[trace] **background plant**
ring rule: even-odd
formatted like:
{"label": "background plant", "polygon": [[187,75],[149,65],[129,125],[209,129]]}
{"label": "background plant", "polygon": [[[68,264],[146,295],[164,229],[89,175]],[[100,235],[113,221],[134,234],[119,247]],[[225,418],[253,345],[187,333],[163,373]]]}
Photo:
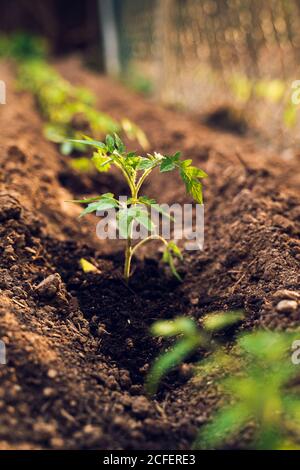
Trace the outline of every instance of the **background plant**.
{"label": "background plant", "polygon": [[197,373],[205,375],[222,371],[223,377],[219,383],[224,394],[231,404],[222,408],[216,413],[211,422],[202,428],[194,446],[207,449],[224,447],[228,440],[233,438],[250,423],[253,430],[250,447],[257,449],[281,449],[288,448],[293,449],[300,448],[300,400],[295,388],[291,386],[292,380],[299,376],[299,371],[291,361],[291,346],[296,333],[282,333],[261,331],[240,335],[235,347],[229,355],[224,352],[219,352],[214,354],[200,366]]}
{"label": "background plant", "polygon": [[[92,161],[99,172],[109,171],[112,165],[120,170],[129,187],[130,196],[126,203],[120,203],[111,192],[92,198],[75,201],[87,205],[81,216],[94,212],[115,209],[117,213],[117,222],[119,233],[126,241],[124,276],[127,282],[130,276],[132,257],[141,246],[152,240],[159,240],[165,247],[163,260],[168,263],[173,274],[180,279],[174,264],[174,257],[182,258],[181,251],[173,241],[168,241],[161,236],[157,234],[157,229],[149,216],[149,211],[153,209],[165,216],[169,217],[155,201],[144,195],[140,195],[142,185],[154,169],[158,168],[162,174],[177,169],[186,187],[187,192],[199,203],[203,203],[201,179],[208,175],[202,170],[191,165],[192,160],[180,160],[180,152],[170,156],[164,156],[155,152],[146,156],[141,156],[134,152],[127,152],[125,146],[116,133],[114,136],[108,135],[104,143],[87,138],[73,142],[79,145],[91,145],[95,150]],[[145,228],[151,234],[133,246],[132,234],[134,222]]]}
{"label": "background plant", "polygon": [[291,361],[291,346],[296,337],[296,333],[284,333],[260,331],[240,335],[230,350],[216,340],[215,334],[239,322],[243,317],[241,312],[213,313],[205,317],[200,329],[192,319],[180,317],[172,321],[157,321],[151,329],[153,335],[167,338],[180,336],[175,344],[157,359],[148,374],[146,386],[149,393],[155,393],[162,378],[172,369],[197,350],[202,349],[210,353],[209,357],[195,366],[195,380],[204,379],[218,385],[218,389],[222,396],[221,402],[229,403],[218,410],[210,422],[201,429],[194,445],[195,448],[208,449],[222,448],[250,426],[251,430],[251,444],[242,444],[255,449],[300,449],[300,401],[296,387],[292,385],[295,378],[299,377],[299,371]]}
{"label": "background plant", "polygon": [[200,348],[209,351],[214,351],[218,345],[214,338],[214,334],[219,332],[224,329],[237,323],[242,320],[243,316],[242,312],[234,312],[218,313],[209,314],[204,320],[200,329],[191,318],[185,317],[179,317],[171,321],[159,321],[154,324],[151,329],[151,333],[155,336],[161,336],[167,338],[180,336],[173,346],[156,360],[148,375],[146,387],[148,392],[152,394],[156,393],[160,382],[165,375],[172,369],[177,366],[190,355]]}
{"label": "background plant", "polygon": [[[137,140],[143,149],[147,149],[149,145],[146,135],[141,128],[125,117],[118,122],[107,114],[99,111],[95,108],[96,98],[90,91],[84,88],[74,86],[62,77],[52,66],[47,63],[47,43],[40,38],[24,33],[16,33],[16,34],[0,36],[0,55],[14,59],[17,63],[18,85],[20,89],[28,91],[34,95],[40,110],[46,122],[44,128],[45,135],[47,139],[60,145],[60,149],[63,154],[68,155],[75,151],[81,153],[85,150],[84,146],[68,139],[80,139],[83,133],[87,133],[98,139],[104,138],[107,133],[122,132],[131,140]],[[87,171],[91,169],[89,158],[82,157],[71,162],[73,167],[81,171]]]}

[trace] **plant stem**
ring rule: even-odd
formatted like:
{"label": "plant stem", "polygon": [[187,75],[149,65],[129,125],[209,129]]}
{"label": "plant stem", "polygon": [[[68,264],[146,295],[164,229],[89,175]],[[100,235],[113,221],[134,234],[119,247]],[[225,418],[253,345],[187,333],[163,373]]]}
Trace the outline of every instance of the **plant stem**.
{"label": "plant stem", "polygon": [[130,275],[131,266],[132,252],[132,242],[131,237],[128,237],[127,240],[127,244],[125,254],[124,276],[126,283],[128,283]]}
{"label": "plant stem", "polygon": [[168,246],[168,242],[162,237],[158,235],[151,235],[146,238],[142,240],[134,246],[131,250],[131,256],[133,256],[133,255],[138,248],[139,248],[145,243],[151,240],[160,240],[167,248]]}
{"label": "plant stem", "polygon": [[[131,263],[133,251],[132,244],[132,238],[133,222],[131,222],[130,225],[129,230],[129,234],[127,240],[125,255],[124,273],[124,277],[127,284],[129,281],[131,269]],[[130,186],[132,199],[134,200],[137,199],[138,193],[138,191],[133,181],[133,186]],[[137,204],[133,204],[133,206],[135,205]]]}

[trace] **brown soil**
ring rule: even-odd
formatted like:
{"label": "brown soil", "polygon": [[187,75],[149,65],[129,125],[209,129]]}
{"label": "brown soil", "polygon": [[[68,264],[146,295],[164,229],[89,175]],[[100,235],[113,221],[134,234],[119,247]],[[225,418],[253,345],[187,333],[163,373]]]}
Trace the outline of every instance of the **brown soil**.
{"label": "brown soil", "polygon": [[[0,367],[0,448],[9,449],[35,448],[164,449],[190,449],[197,430],[210,416],[219,399],[216,389],[204,381],[196,384],[190,378],[190,368],[185,364],[165,380],[156,399],[147,398],[143,388],[144,378],[153,359],[165,346],[163,342],[149,337],[149,327],[157,318],[172,318],[183,313],[200,320],[204,313],[220,309],[243,308],[247,316],[241,328],[266,327],[284,329],[297,326],[300,318],[300,308],[290,313],[276,312],[277,302],[292,294],[282,290],[300,291],[300,222],[298,157],[288,163],[271,154],[260,154],[250,140],[210,130],[199,124],[195,118],[164,109],[83,68],[77,60],[71,59],[56,66],[70,80],[88,87],[97,94],[101,108],[116,117],[125,115],[139,123],[147,132],[152,147],[166,153],[180,150],[207,171],[209,178],[205,186],[206,231],[204,252],[187,253],[180,271],[185,280],[181,285],[166,273],[152,249],[135,262],[136,269],[129,289],[121,279],[122,255],[119,245],[100,242],[95,235],[95,218],[78,221],[79,208],[63,202],[74,197],[111,190],[120,194],[125,188],[118,174],[83,176],[69,169],[66,158],[59,154],[56,147],[42,137],[42,123],[31,96],[15,92],[13,67],[1,64],[1,78],[7,83],[8,105],[0,107],[0,124],[3,130],[1,142],[0,231],[0,285],[1,289],[0,336],[7,345],[8,364]],[[173,177],[162,178],[157,173],[144,191],[162,202],[185,201],[184,191]],[[81,256],[90,260],[100,269],[100,274],[83,274],[78,265]],[[225,339],[231,341],[235,331]]]}

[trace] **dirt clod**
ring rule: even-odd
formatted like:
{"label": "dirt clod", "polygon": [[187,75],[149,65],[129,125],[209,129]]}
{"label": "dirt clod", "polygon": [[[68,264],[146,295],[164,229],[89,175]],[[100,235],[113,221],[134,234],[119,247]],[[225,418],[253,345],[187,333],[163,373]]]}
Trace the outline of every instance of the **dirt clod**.
{"label": "dirt clod", "polygon": [[297,301],[293,300],[281,300],[278,304],[277,303],[276,310],[281,313],[291,313],[297,310],[298,306],[298,305]]}

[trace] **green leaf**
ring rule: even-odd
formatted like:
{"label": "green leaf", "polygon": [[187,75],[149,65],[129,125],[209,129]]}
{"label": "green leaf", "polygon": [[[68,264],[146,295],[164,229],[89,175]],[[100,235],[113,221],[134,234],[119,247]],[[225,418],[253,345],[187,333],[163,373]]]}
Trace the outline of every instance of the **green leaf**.
{"label": "green leaf", "polygon": [[44,128],[44,133],[46,138],[52,142],[56,143],[60,143],[64,142],[65,138],[66,138],[64,128],[63,130],[62,126],[51,124],[46,124]]}
{"label": "green leaf", "polygon": [[149,217],[148,213],[144,212],[141,212],[137,214],[136,215],[133,219],[141,225],[145,227],[148,231],[152,233],[155,229],[155,227],[153,223]]}
{"label": "green leaf", "polygon": [[180,281],[182,281],[182,279],[175,267],[173,258],[172,254],[177,257],[181,258],[182,260],[182,255],[180,250],[174,242],[169,242],[169,243],[165,250],[163,254],[163,262],[164,262],[170,265],[169,266],[173,275]]}
{"label": "green leaf", "polygon": [[231,312],[218,312],[208,315],[203,321],[203,325],[205,329],[212,332],[216,332],[224,329],[240,322],[244,317],[244,313],[239,311],[235,312]]}
{"label": "green leaf", "polygon": [[136,152],[131,151],[133,152],[128,152],[126,156],[126,158],[133,158],[137,157],[137,156]]}
{"label": "green leaf", "polygon": [[129,211],[126,207],[118,212],[117,219],[117,224],[120,235],[122,238],[126,239],[129,237],[129,233],[132,221],[133,221],[133,216],[129,214]]}
{"label": "green leaf", "polygon": [[156,393],[160,380],[161,382],[162,377],[166,375],[170,370],[178,365],[186,358],[198,348],[201,342],[198,336],[191,336],[191,337],[183,339],[177,343],[175,345],[171,350],[165,353],[160,357],[157,360],[152,367],[147,377],[146,384],[146,389],[151,395]]}
{"label": "green leaf", "polygon": [[106,146],[109,152],[112,153],[115,149],[115,143],[114,138],[110,135],[108,134],[106,137]]}
{"label": "green leaf", "polygon": [[102,142],[101,142],[94,140],[83,140],[71,139],[67,139],[71,142],[92,146],[97,148],[104,149],[106,148],[105,144]]}
{"label": "green leaf", "polygon": [[110,163],[113,162],[113,159],[109,157],[105,156],[104,156],[100,153],[94,153],[94,154],[91,160],[94,164],[96,168],[99,172],[107,172],[110,168],[111,167]]}
{"label": "green leaf", "polygon": [[101,198],[110,199],[114,198],[114,194],[112,193],[106,193],[104,194],[99,196],[91,197],[93,198],[88,198],[80,200],[70,200],[66,202],[68,202],[84,204],[86,204],[97,201],[101,200]]}
{"label": "green leaf", "polygon": [[78,158],[72,158],[69,162],[70,167],[73,168],[73,169],[83,173],[91,172],[93,169],[93,165],[90,158],[85,157],[82,157]]}
{"label": "green leaf", "polygon": [[242,428],[249,419],[249,414],[246,407],[241,404],[237,404],[229,408],[224,409],[218,412],[213,419],[213,421],[202,428],[195,444],[194,443],[194,448],[207,449],[217,448]]}
{"label": "green leaf", "polygon": [[111,198],[105,198],[103,197],[98,201],[88,204],[87,208],[81,213],[79,217],[81,217],[87,214],[94,212],[101,211],[105,211],[110,209],[117,208],[119,205],[117,201]]}
{"label": "green leaf", "polygon": [[181,334],[189,335],[196,335],[198,331],[196,324],[191,318],[185,317],[178,317],[173,320],[161,320],[154,323],[151,328],[151,333],[155,336],[160,336],[169,337]]}
{"label": "green leaf", "polygon": [[287,333],[283,334],[278,332],[259,331],[251,334],[246,334],[240,337],[238,343],[241,348],[249,354],[259,359],[266,361],[275,361],[283,358],[290,350],[291,345],[295,334],[291,334]]}
{"label": "green leaf", "polygon": [[151,160],[147,158],[141,158],[138,164],[136,169],[139,170],[146,170],[151,168],[154,164],[155,163]]}
{"label": "green leaf", "polygon": [[198,179],[206,178],[207,174],[202,170],[196,167],[191,166],[192,160],[186,160],[180,163],[180,175],[184,182],[186,187],[187,192],[195,199],[195,201],[201,204],[203,203],[202,190],[202,186]]}
{"label": "green leaf", "polygon": [[149,148],[149,142],[144,131],[131,121],[128,119],[123,119],[121,123],[121,125],[124,131],[129,139],[132,140],[136,139],[138,141],[142,148],[146,149]]}
{"label": "green leaf", "polygon": [[60,147],[60,150],[63,155],[70,155],[73,149],[73,146],[71,142],[70,141],[66,141],[62,143]]}
{"label": "green leaf", "polygon": [[138,200],[139,202],[148,206],[152,208],[157,212],[168,218],[170,220],[174,221],[175,219],[167,212],[153,199],[151,199],[145,196],[142,196],[138,198]]}
{"label": "green leaf", "polygon": [[139,202],[143,204],[146,204],[150,206],[150,205],[154,205],[157,204],[155,200],[155,199],[147,197],[148,196],[140,196],[138,199]]}
{"label": "green leaf", "polygon": [[174,241],[170,241],[168,245],[169,252],[170,250],[174,255],[175,256],[182,260],[183,258],[182,253],[180,249],[176,244]]}
{"label": "green leaf", "polygon": [[121,153],[124,153],[126,149],[124,144],[120,138],[115,132],[114,135],[115,145],[116,149]]}
{"label": "green leaf", "polygon": [[174,162],[174,159],[171,157],[165,157],[162,162],[160,166],[160,171],[161,173],[166,172],[168,172],[173,170],[177,167],[176,166]]}

